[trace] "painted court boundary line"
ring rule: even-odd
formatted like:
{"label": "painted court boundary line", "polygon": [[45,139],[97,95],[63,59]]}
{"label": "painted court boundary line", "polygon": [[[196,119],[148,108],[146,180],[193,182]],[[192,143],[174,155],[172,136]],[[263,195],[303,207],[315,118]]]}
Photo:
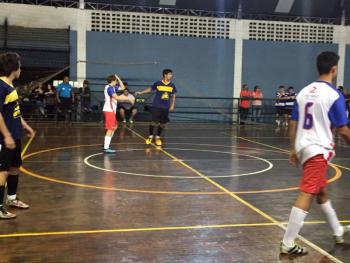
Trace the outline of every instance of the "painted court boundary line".
{"label": "painted court boundary line", "polygon": [[[233,137],[259,145],[267,147],[273,149],[275,149],[283,151],[287,153],[290,153],[290,151],[277,147],[267,144],[259,142],[254,140],[248,139],[244,137],[237,136],[233,136],[229,134],[223,133],[231,137]],[[343,262],[341,261],[319,247],[301,236],[298,236],[299,239],[308,245],[312,244],[313,245],[319,249],[316,249],[318,252],[320,248],[320,251],[324,251],[326,253],[332,257],[330,257],[329,258],[335,262]],[[334,163],[330,165],[350,171],[350,168],[335,164]],[[281,227],[285,229],[287,227]],[[327,255],[326,256],[328,257]]]}
{"label": "painted court boundary line", "polygon": [[[272,223],[264,223],[266,224],[275,225],[285,230],[287,228],[280,222],[279,222],[269,215],[238,196],[206,176],[187,164],[180,160],[176,157],[161,148],[162,152],[168,156],[181,164],[210,183],[226,193],[238,201],[251,209],[270,221]],[[68,232],[57,232],[35,233],[24,233],[10,234],[0,235],[0,237],[16,237],[11,235],[31,236],[38,235],[58,235],[58,233],[65,234],[88,234],[93,232],[89,231],[70,231]],[[331,255],[327,252],[313,243],[302,237],[298,236],[300,240],[321,254],[325,256],[334,262],[343,262]],[[114,230],[105,230],[105,232],[100,232],[104,230],[95,230],[101,233],[116,232],[136,232],[132,229],[124,229],[124,231],[116,229]],[[23,156],[32,142],[35,137],[31,137],[28,141],[23,150],[21,154]],[[129,128],[128,129],[136,135],[143,140],[145,140],[144,137],[133,130]],[[194,226],[191,228],[196,229],[201,228],[201,226]],[[159,229],[157,230],[176,230],[167,228]],[[153,228],[154,232],[158,228]],[[178,230],[182,227],[177,227]],[[157,148],[154,144],[153,146]],[[244,224],[239,225],[243,226]]]}
{"label": "painted court boundary line", "polygon": [[[272,223],[261,223],[231,224],[209,225],[178,226],[151,227],[139,228],[111,229],[85,230],[69,230],[65,231],[45,232],[36,232],[18,233],[4,234],[0,234],[0,238],[26,237],[47,236],[75,235],[92,234],[118,233],[139,232],[164,231],[188,230],[207,229],[237,228],[248,227],[262,227],[277,226],[278,224],[270,222]],[[325,224],[328,222],[322,221],[309,221],[304,224],[314,225],[319,224]],[[350,220],[344,220],[340,223],[350,223]],[[285,223],[280,224],[287,224],[287,222],[283,222]]]}
{"label": "painted court boundary line", "polygon": [[[248,207],[273,223],[277,226],[284,230],[287,228],[282,224],[266,213],[256,207],[230,191],[221,185],[192,167],[179,159],[170,153],[161,148],[158,147],[153,144],[151,144],[155,147],[161,150],[165,154],[193,172],[201,177],[210,183],[226,193],[233,198]],[[338,259],[310,241],[299,235],[297,238],[321,254],[325,256],[334,262],[343,262]],[[141,135],[135,131],[129,128],[126,128],[143,140],[147,140]],[[240,136],[236,138],[241,138]],[[287,150],[282,150],[285,151]]]}

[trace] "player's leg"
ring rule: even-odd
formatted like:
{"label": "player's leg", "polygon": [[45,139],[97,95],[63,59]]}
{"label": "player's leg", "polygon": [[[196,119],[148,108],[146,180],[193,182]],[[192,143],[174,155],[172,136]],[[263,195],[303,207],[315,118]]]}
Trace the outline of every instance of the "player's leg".
{"label": "player's leg", "polygon": [[252,108],[252,119],[251,117],[252,122],[256,122],[257,118],[257,107],[253,105]]}
{"label": "player's leg", "polygon": [[287,109],[289,108],[285,109],[284,116],[284,126],[287,127],[288,127],[289,119],[289,109]]}
{"label": "player's leg", "polygon": [[261,120],[261,116],[262,110],[261,106],[258,106],[257,111],[257,118],[256,120],[259,124]]}
{"label": "player's leg", "polygon": [[167,109],[161,109],[160,119],[160,123],[157,130],[156,141],[156,145],[158,146],[162,146],[162,142],[161,137],[162,133],[166,126],[166,125],[169,121],[169,110]]}
{"label": "player's leg", "polygon": [[16,218],[16,215],[5,210],[4,205],[3,207],[4,201],[5,191],[5,187],[8,175],[8,172],[10,168],[10,165],[12,161],[14,154],[14,150],[10,150],[6,149],[4,143],[1,143],[0,154],[0,206],[0,219],[12,219]]}
{"label": "player's leg", "polygon": [[303,174],[302,179],[300,185],[300,192],[296,201],[291,211],[289,219],[288,226],[281,243],[280,249],[281,253],[286,254],[291,254],[302,255],[306,253],[306,250],[295,243],[295,240],[301,229],[304,223],[304,221],[308,213],[314,196],[317,196],[324,185],[325,176],[324,171],[323,165],[328,163],[324,160],[323,155],[318,155],[311,158],[304,163],[303,168]]}
{"label": "player's leg", "polygon": [[124,108],[120,108],[119,112],[122,119],[123,123],[126,123],[125,109]]}
{"label": "player's leg", "polygon": [[148,145],[152,143],[154,136],[155,127],[159,124],[160,120],[161,109],[154,107],[153,107],[151,111],[152,116],[151,117],[151,121],[149,127],[149,136],[146,141],[146,145],[147,143]]}
{"label": "player's leg", "polygon": [[280,125],[280,107],[275,107],[276,114],[275,115],[276,119],[275,117],[276,126],[279,127]]}
{"label": "player's leg", "polygon": [[104,152],[107,153],[114,153],[117,151],[110,149],[110,144],[115,131],[117,128],[117,122],[116,117],[114,112],[104,112],[105,116],[105,124],[106,132],[104,140]]}
{"label": "player's leg", "polygon": [[160,123],[157,130],[156,141],[156,145],[158,146],[162,146],[162,142],[161,137],[163,131],[166,127],[166,123]]}
{"label": "player's leg", "polygon": [[16,140],[16,147],[14,151],[14,154],[11,166],[9,170],[8,176],[7,179],[7,205],[10,206],[23,209],[28,209],[29,205],[19,200],[18,196],[17,195],[18,184],[20,172],[19,168],[21,167],[22,163],[21,150],[22,152],[21,142],[20,140]]}
{"label": "player's leg", "polygon": [[317,201],[326,217],[328,223],[332,230],[336,244],[340,244],[344,243],[344,235],[349,233],[350,231],[350,230],[349,226],[342,226],[340,223],[336,213],[328,196],[328,190],[324,187],[317,196]]}
{"label": "player's leg", "polygon": [[304,223],[306,217],[310,208],[313,198],[314,194],[306,193],[301,191],[291,211],[289,219],[287,228],[282,240],[280,248],[280,252],[284,254],[288,254],[303,255],[307,253],[306,249],[302,247],[295,243],[295,239],[296,239]]}
{"label": "player's leg", "polygon": [[131,113],[131,115],[129,121],[131,123],[135,122],[134,121],[134,119],[137,113],[137,109],[136,108],[132,108]]}

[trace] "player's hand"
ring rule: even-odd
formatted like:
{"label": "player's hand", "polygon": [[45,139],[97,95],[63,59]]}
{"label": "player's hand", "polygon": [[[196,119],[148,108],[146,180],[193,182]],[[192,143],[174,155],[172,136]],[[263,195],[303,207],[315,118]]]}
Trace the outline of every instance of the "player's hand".
{"label": "player's hand", "polygon": [[289,158],[289,162],[292,166],[297,167],[298,167],[299,163],[298,157],[297,156],[295,152],[293,150],[290,154]]}
{"label": "player's hand", "polygon": [[136,96],[142,95],[142,93],[138,91],[136,92],[135,93]]}
{"label": "player's hand", "polygon": [[29,126],[28,126],[26,127],[25,128],[25,129],[27,132],[28,137],[33,138],[34,137],[36,132]]}
{"label": "player's hand", "polygon": [[16,145],[14,140],[11,135],[9,135],[4,138],[5,146],[6,148],[11,150],[14,149],[15,149]]}
{"label": "player's hand", "polygon": [[174,106],[171,106],[169,110],[170,112],[174,112]]}

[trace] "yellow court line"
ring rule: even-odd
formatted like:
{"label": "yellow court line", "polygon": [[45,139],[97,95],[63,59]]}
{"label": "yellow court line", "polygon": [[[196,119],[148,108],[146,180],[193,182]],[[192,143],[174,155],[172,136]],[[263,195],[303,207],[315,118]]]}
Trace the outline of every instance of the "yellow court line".
{"label": "yellow court line", "polygon": [[[225,192],[236,200],[240,202],[259,214],[273,223],[277,224],[276,225],[286,231],[286,227],[269,215],[256,207],[235,194],[234,194],[227,189],[216,182],[195,169],[176,157],[164,150],[164,149],[160,148],[161,151],[168,156],[172,158],[179,163],[190,170],[204,179],[221,190]],[[343,262],[341,261],[310,241],[299,235],[298,234],[298,238],[303,242],[321,254],[325,256],[334,262]],[[140,138],[145,141],[145,139],[143,136],[129,128],[126,129],[128,129]],[[153,144],[152,145],[157,148],[158,147]]]}
{"label": "yellow court line", "polygon": [[30,137],[30,138],[23,148],[21,154],[22,159],[27,150],[30,145],[34,139],[35,135],[32,137]]}
{"label": "yellow court line", "polygon": [[[173,159],[181,164],[210,183],[226,193],[232,197],[236,200],[240,202],[267,219],[277,226],[285,230],[286,229],[284,225],[277,221],[273,218],[259,209],[249,203],[235,194],[234,194],[222,186],[206,176],[174,156],[166,151],[162,149],[161,150],[162,152]],[[299,239],[309,246],[323,255],[327,257],[334,262],[343,262],[341,261],[311,242],[300,236],[298,236]],[[31,141],[30,139],[22,152],[22,155],[24,155],[30,144],[33,140],[33,137]],[[131,129],[127,128],[128,129],[139,137],[143,140],[145,140],[146,139],[139,134]],[[154,144],[153,146],[157,148]]]}
{"label": "yellow court line", "polygon": [[[137,228],[115,229],[109,229],[87,230],[72,230],[66,231],[44,232],[32,232],[20,233],[4,234],[0,234],[0,238],[24,237],[45,236],[71,235],[94,234],[120,233],[135,232],[167,231],[186,230],[209,229],[233,228],[248,227],[257,227],[278,226],[278,224],[273,222],[269,223],[256,223],[234,224],[229,224],[207,225],[178,226],[153,227],[143,228]],[[327,224],[327,221],[308,221],[303,223],[310,225]],[[350,223],[350,220],[341,220],[340,223]],[[289,222],[278,223],[285,225]]]}
{"label": "yellow court line", "polygon": [[[262,143],[257,141],[247,139],[247,138],[235,136],[235,137],[246,141],[251,142],[255,144],[261,145],[272,149],[275,149],[286,152],[286,153],[290,153],[290,151],[277,147],[267,144]],[[348,170],[350,171],[350,168],[348,167],[343,166],[335,163],[330,163],[330,165],[334,167],[338,167],[343,169]],[[231,136],[228,134],[227,134],[227,135]]]}
{"label": "yellow court line", "polygon": [[[250,142],[260,145],[264,146],[277,150],[287,153],[290,153],[290,151],[277,147],[272,146],[267,144],[262,143],[252,140],[248,139],[243,137],[235,136],[236,138]],[[227,134],[225,135],[230,135],[228,134]]]}
{"label": "yellow court line", "polygon": [[[119,188],[107,187],[85,184],[77,183],[53,178],[38,174],[29,170],[22,165],[21,171],[31,176],[39,179],[61,184],[73,186],[93,189],[113,191],[129,192],[136,193],[154,194],[177,195],[225,195],[226,193],[221,191],[215,192],[194,192],[172,191],[165,191],[147,190],[137,189]],[[87,144],[85,145],[77,145],[51,148],[39,151],[33,152],[23,156],[23,160],[31,157],[36,155],[58,150],[70,149],[84,147],[89,147],[98,146],[101,144]],[[233,191],[230,193],[237,194],[252,194],[269,193],[273,193],[289,191],[298,190],[298,187],[287,187],[289,188],[269,189],[258,190],[242,191]],[[341,177],[341,173],[339,169],[333,166],[336,172],[332,178],[328,180],[328,183],[335,181]],[[28,141],[27,145],[31,144]],[[279,149],[278,152],[282,152]],[[25,151],[22,152],[25,153]]]}
{"label": "yellow court line", "polygon": [[225,228],[249,227],[253,227],[270,226],[277,225],[274,223],[249,223],[247,224],[235,224],[213,225],[205,225],[183,226],[173,226],[161,227],[139,228],[115,229],[88,230],[68,231],[46,232],[21,233],[5,234],[0,234],[0,238],[16,237],[37,236],[63,235],[86,234],[112,233],[138,232],[158,231],[181,230],[202,229]]}
{"label": "yellow court line", "polygon": [[[200,172],[183,161],[179,159],[162,148],[160,146],[159,148],[154,145],[153,146],[155,147],[165,154],[169,157],[171,158],[202,178],[218,188],[232,197],[238,201],[244,204],[265,218],[274,223],[278,223],[277,221],[270,216],[260,210],[235,194],[230,191],[213,180]],[[145,138],[141,135],[135,131],[129,128],[126,129],[128,129],[133,133],[140,138],[145,141]]]}

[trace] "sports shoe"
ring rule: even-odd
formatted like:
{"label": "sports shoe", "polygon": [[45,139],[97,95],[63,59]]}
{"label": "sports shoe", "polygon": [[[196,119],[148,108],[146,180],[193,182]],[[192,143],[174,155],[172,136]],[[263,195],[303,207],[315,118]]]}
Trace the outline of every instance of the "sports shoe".
{"label": "sports shoe", "polygon": [[281,242],[280,247],[280,253],[282,254],[293,255],[302,256],[307,254],[309,252],[303,247],[302,247],[295,243],[294,244],[292,247],[288,247],[283,244],[283,242]]}
{"label": "sports shoe", "polygon": [[149,145],[152,143],[153,137],[154,136],[149,136],[146,140],[146,144]]}
{"label": "sports shoe", "polygon": [[129,121],[130,124],[133,124],[134,122],[131,118]]}
{"label": "sports shoe", "polygon": [[108,148],[110,149],[104,149],[104,153],[109,154],[117,153],[115,152],[117,151],[112,149]]}
{"label": "sports shoe", "polygon": [[342,226],[343,230],[343,234],[340,236],[334,236],[335,242],[337,244],[343,244],[344,242],[344,236],[348,234],[350,231],[350,225],[346,225],[348,226]]}
{"label": "sports shoe", "polygon": [[6,203],[7,206],[14,207],[22,209],[28,209],[30,206],[17,198],[18,199],[12,200],[7,200]]}
{"label": "sports shoe", "polygon": [[6,211],[4,208],[5,207],[0,207],[0,220],[5,220],[12,219],[16,218],[16,215]]}
{"label": "sports shoe", "polygon": [[123,123],[126,123],[127,122],[125,118],[123,121]]}
{"label": "sports shoe", "polygon": [[156,137],[156,138],[155,142],[156,146],[162,146],[162,142],[160,138],[161,137]]}

